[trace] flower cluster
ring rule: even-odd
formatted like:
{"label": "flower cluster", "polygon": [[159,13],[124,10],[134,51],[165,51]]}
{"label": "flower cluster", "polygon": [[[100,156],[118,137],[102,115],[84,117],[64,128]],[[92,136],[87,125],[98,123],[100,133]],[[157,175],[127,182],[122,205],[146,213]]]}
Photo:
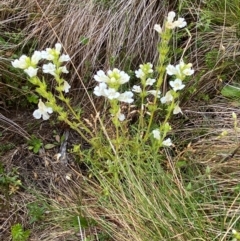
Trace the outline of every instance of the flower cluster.
{"label": "flower cluster", "polygon": [[[163,146],[169,147],[174,145],[173,144],[170,138],[164,139],[169,130],[171,130],[171,125],[170,127],[169,123],[166,123],[166,124],[161,127],[163,128],[158,129],[154,129],[152,132],[154,138],[160,143],[161,143],[162,147]],[[160,130],[161,129],[163,130]]]}
{"label": "flower cluster", "polygon": [[[186,86],[183,84],[183,80],[188,76],[192,75],[194,72],[193,68],[192,70],[192,65],[191,63],[187,64],[184,63],[182,59],[180,62],[180,63],[175,66],[169,64],[166,69],[168,75],[173,76],[175,76],[175,80],[169,82],[169,83],[172,88],[172,90],[168,91],[165,95],[165,96],[160,99],[162,104],[169,103],[167,102],[171,102],[174,100],[173,93],[183,89]],[[173,114],[177,114],[182,112],[179,106],[177,105],[176,105],[173,111]]]}
{"label": "flower cluster", "polygon": [[130,76],[128,75],[123,71],[121,71],[116,68],[112,69],[114,70],[109,70],[106,75],[102,70],[98,71],[94,78],[98,83],[99,81],[99,85],[94,88],[94,94],[98,96],[103,96],[109,99],[110,100],[116,99],[122,102],[128,103],[132,103],[134,101],[132,97],[133,97],[133,93],[130,91],[126,91],[123,93],[118,92],[118,88],[123,84],[128,82],[130,80]]}
{"label": "flower cluster", "polygon": [[13,67],[23,69],[26,74],[30,77],[33,77],[37,75],[38,67],[37,69],[38,62],[42,59],[42,55],[40,51],[34,51],[34,52],[32,56],[33,57],[29,57],[25,55],[22,55],[20,58],[13,61],[12,60],[12,65]]}
{"label": "flower cluster", "polygon": [[141,67],[137,70],[135,72],[136,77],[140,79],[141,81],[141,86],[139,85],[135,85],[132,87],[132,91],[136,93],[140,94],[140,96],[144,97],[150,94],[157,97],[158,98],[160,98],[160,94],[161,94],[160,90],[147,90],[145,89],[149,86],[153,86],[156,81],[157,80],[149,77],[153,72],[153,65],[150,63],[148,63],[143,65],[142,64],[138,67]]}
{"label": "flower cluster", "polygon": [[[118,91],[120,86],[130,81],[130,76],[126,73],[116,68],[112,69],[114,70],[108,70],[106,75],[103,70],[99,70],[95,76],[94,74],[94,78],[98,83],[99,81],[99,85],[95,87],[93,93],[97,96],[102,96],[110,100],[110,105],[112,101],[118,101],[126,103],[131,103],[134,101],[133,96],[133,92],[131,91],[126,91],[122,93]],[[116,107],[112,114],[115,116],[117,116],[120,121],[123,121],[125,118],[124,114],[121,113],[119,107],[117,110]]]}
{"label": "flower cluster", "polygon": [[[172,90],[167,91],[165,95],[160,99],[161,103],[164,104],[172,103],[173,105],[173,114],[178,114],[183,112],[179,106],[179,103],[174,103],[175,96],[177,96],[176,92],[183,89],[186,86],[183,84],[183,80],[187,77],[185,76],[190,76],[195,72],[192,68],[192,63],[186,64],[181,59],[180,63],[175,66],[174,66],[170,64],[166,67],[166,71],[168,75],[173,76],[176,78],[174,80],[169,82],[169,83],[172,88]],[[159,141],[161,140],[160,129],[156,129],[152,131],[153,137]],[[167,146],[171,146],[172,144],[171,140],[169,137],[168,139],[163,141],[161,145]],[[164,129],[165,127],[161,128]],[[167,133],[166,130],[165,133]]]}
{"label": "flower cluster", "polygon": [[[44,81],[42,81],[37,77],[37,73],[39,69],[38,65],[41,60],[50,61],[42,65],[42,72],[50,74],[54,76],[58,84],[57,89],[58,91],[68,93],[70,88],[71,87],[67,81],[59,77],[63,73],[69,73],[65,64],[63,67],[63,63],[69,61],[70,59],[69,55],[65,54],[61,54],[62,49],[62,45],[60,43],[56,43],[54,48],[46,48],[46,50],[40,51],[35,51],[31,57],[25,56],[27,55],[23,55],[18,59],[12,61],[12,67],[23,69],[28,76],[30,82],[34,84],[39,86],[38,91],[43,95],[48,96],[45,86]],[[49,119],[50,115],[53,111],[51,107],[47,107],[40,98],[38,105],[38,109],[34,111],[33,115],[36,119],[40,119],[41,117],[45,120]]]}
{"label": "flower cluster", "polygon": [[[160,98],[160,102],[164,105],[168,105],[167,111],[168,111],[170,117],[170,113],[176,114],[183,113],[179,106],[179,102],[175,100],[178,98],[179,94],[178,92],[184,88],[185,84],[182,83],[187,76],[191,76],[194,72],[192,68],[192,63],[186,64],[182,61],[184,60],[180,60],[180,63],[175,66],[170,64],[166,68],[166,74],[173,78],[169,83],[171,89],[164,94],[165,95]],[[168,15],[162,27],[158,24],[154,24],[154,30],[156,30],[159,34],[162,39],[160,43],[158,48],[159,52],[159,59],[160,65],[164,66],[166,59],[168,51],[168,45],[172,35],[172,30],[176,28],[184,28],[187,24],[184,18],[179,18],[175,21],[176,13],[172,11],[167,14]],[[173,145],[170,138],[165,140],[166,135],[171,128],[166,118],[160,128],[152,131],[153,138],[158,141],[159,145],[168,146]],[[160,88],[163,82],[163,75],[157,80],[157,86]]]}
{"label": "flower cluster", "polygon": [[[168,14],[167,19],[164,26],[165,26],[166,29],[175,29],[177,27],[182,28],[186,26],[187,24],[184,18],[178,18],[175,22],[174,19],[176,17],[176,13],[174,11],[170,11]],[[154,30],[156,30],[160,35],[163,31],[162,27],[159,24],[155,24],[154,26]]]}

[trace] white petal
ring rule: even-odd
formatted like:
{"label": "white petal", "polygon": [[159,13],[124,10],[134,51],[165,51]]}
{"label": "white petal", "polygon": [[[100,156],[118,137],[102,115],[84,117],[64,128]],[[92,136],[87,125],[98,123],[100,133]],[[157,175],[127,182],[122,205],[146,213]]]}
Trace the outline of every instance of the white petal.
{"label": "white petal", "polygon": [[169,147],[173,145],[171,139],[169,138],[165,140],[162,142],[163,145]]}
{"label": "white petal", "polygon": [[43,112],[45,113],[42,113],[42,116],[43,120],[48,120],[50,117],[48,113],[47,112]]}
{"label": "white petal", "polygon": [[55,49],[59,54],[61,52],[62,46],[60,43],[56,43],[55,45]]}
{"label": "white petal", "polygon": [[152,131],[153,137],[158,140],[160,140],[160,138],[161,138],[159,129],[156,129]]}
{"label": "white petal", "polygon": [[41,51],[41,55],[42,59],[47,59],[48,61],[49,57],[49,53],[48,52],[44,50],[45,51]]}
{"label": "white petal", "polygon": [[181,28],[185,27],[187,24],[187,23],[184,18],[179,18],[178,20],[174,22],[175,26]]}
{"label": "white petal", "polygon": [[169,64],[166,69],[167,70],[167,74],[170,75],[177,75],[178,73],[178,72],[175,66]]}
{"label": "white petal", "polygon": [[119,121],[124,121],[125,119],[125,115],[121,113],[118,113],[118,117]]}
{"label": "white petal", "polygon": [[64,89],[64,92],[67,93],[69,92],[69,90],[71,87],[67,81],[64,81],[64,87],[63,85]]}
{"label": "white petal", "polygon": [[156,79],[154,79],[148,78],[146,81],[146,86],[152,86],[156,81]]}
{"label": "white petal", "polygon": [[62,73],[69,73],[69,72],[66,67],[67,66],[63,66],[58,68],[60,69]]}
{"label": "white petal", "polygon": [[70,59],[69,55],[63,54],[62,54],[59,59],[59,62],[66,62],[70,60]]}
{"label": "white petal", "polygon": [[182,112],[181,108],[177,105],[176,105],[173,111],[173,114],[177,114],[182,113]]}
{"label": "white petal", "polygon": [[170,11],[168,14],[167,21],[168,23],[172,23],[174,18],[175,18],[176,14],[174,11]]}
{"label": "white petal", "polygon": [[38,63],[42,58],[42,53],[39,51],[34,51],[34,52],[31,58],[31,62],[33,65],[37,65]]}
{"label": "white petal", "polygon": [[25,55],[22,55],[20,58],[13,61],[12,62],[13,67],[23,69],[25,69],[29,67],[29,64],[27,62],[29,61],[30,63],[29,59],[30,58]]}
{"label": "white petal", "polygon": [[105,96],[104,90],[107,89],[107,85],[104,83],[100,83],[98,87],[97,85],[94,89],[94,92],[93,93],[98,96]]}
{"label": "white petal", "polygon": [[135,85],[132,87],[132,91],[137,93],[141,93],[142,91],[141,87],[137,85]]}
{"label": "white petal", "polygon": [[173,97],[169,91],[168,91],[165,96],[160,99],[160,100],[162,104],[173,101]]}
{"label": "white petal", "polygon": [[186,85],[182,84],[182,80],[178,79],[175,79],[175,81],[171,81],[169,82],[171,87],[172,87],[174,91],[180,90],[184,88],[185,86]]}
{"label": "white petal", "polygon": [[94,79],[98,82],[103,82],[107,83],[109,81],[109,77],[103,72],[105,71],[99,70],[95,76],[94,74]]}
{"label": "white petal", "polygon": [[103,90],[104,94],[104,96],[106,96],[109,100],[110,98],[110,100],[119,98],[120,94],[121,93],[117,92],[114,88],[108,88],[110,89],[105,89]]}
{"label": "white petal", "polygon": [[56,68],[56,66],[54,64],[50,63],[46,64],[44,64],[42,68],[43,68],[43,72],[46,73],[48,73],[54,76],[57,74],[55,74]]}
{"label": "white petal", "polygon": [[47,107],[46,110],[46,112],[50,113],[49,114],[53,113],[53,111],[51,107]]}
{"label": "white petal", "polygon": [[160,35],[162,33],[162,29],[160,25],[159,24],[155,24],[154,26],[154,30],[158,32]]}
{"label": "white petal", "polygon": [[119,101],[127,103],[131,103],[135,100],[131,97],[133,97],[133,93],[130,91],[125,91],[124,93],[120,94],[120,96],[118,98]]}
{"label": "white petal", "polygon": [[135,72],[136,77],[141,79],[142,78],[145,76],[144,71],[143,73],[142,69],[140,69],[136,71]]}
{"label": "white petal", "polygon": [[23,71],[28,74],[29,77],[33,77],[37,75],[38,68],[34,68],[30,66],[31,67],[29,67]]}
{"label": "white petal", "polygon": [[33,114],[34,118],[39,119],[40,119],[42,114],[39,109],[38,109],[34,111]]}

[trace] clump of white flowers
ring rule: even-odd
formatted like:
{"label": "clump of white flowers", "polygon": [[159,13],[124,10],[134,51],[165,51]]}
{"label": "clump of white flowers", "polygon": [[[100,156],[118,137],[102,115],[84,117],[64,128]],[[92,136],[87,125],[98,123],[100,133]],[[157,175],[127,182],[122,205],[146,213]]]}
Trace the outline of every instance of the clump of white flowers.
{"label": "clump of white flowers", "polygon": [[[178,19],[174,21],[175,16],[176,18],[176,13],[174,11],[170,11],[168,14],[167,19],[164,25],[165,28],[167,29],[171,29],[171,30],[176,28],[177,27],[182,28],[186,26],[187,24],[184,18],[178,18]],[[159,24],[155,24],[154,26],[154,30],[156,30],[160,35],[163,31],[163,29]]]}
{"label": "clump of white flowers", "polygon": [[[191,63],[185,64],[182,58],[179,63],[175,66],[170,64],[166,66],[166,74],[173,78],[173,79],[169,81],[169,85],[172,89],[168,90],[160,99],[160,102],[164,105],[168,105],[167,112],[168,110],[168,114],[172,113],[175,115],[183,112],[179,106],[179,102],[175,100],[178,98],[179,94],[178,92],[184,89],[185,85],[183,82],[187,76],[193,75],[194,71]],[[168,44],[172,34],[172,30],[176,28],[184,28],[187,24],[184,18],[179,18],[175,21],[176,13],[172,11],[167,14],[168,15],[163,25],[155,24],[154,28],[159,34],[159,35],[163,40],[159,45],[158,50],[159,48],[159,62],[160,62],[159,66],[163,66],[166,57],[168,52]],[[173,145],[170,138],[164,139],[166,137],[167,133],[171,128],[167,122],[167,118],[164,122],[159,128],[152,131],[153,138],[157,140],[161,145],[165,146],[169,146]],[[157,82],[157,87],[161,87],[163,80],[163,75],[160,76]]]}
{"label": "clump of white flowers", "polygon": [[[25,56],[27,55],[23,55],[18,59],[12,61],[12,67],[23,69],[28,76],[31,83],[38,86],[37,91],[39,94],[46,98],[49,98],[47,105],[56,105],[55,101],[54,96],[46,91],[46,86],[45,82],[40,80],[37,75],[39,69],[39,65],[38,67],[40,61],[50,61],[42,65],[42,72],[50,74],[55,77],[55,79],[58,85],[56,88],[59,92],[63,92],[68,93],[70,88],[71,87],[67,81],[59,76],[63,73],[69,73],[65,64],[63,67],[63,63],[69,61],[70,59],[69,55],[65,54],[61,54],[62,49],[62,45],[60,43],[56,43],[54,48],[46,48],[46,50],[40,51],[35,51],[31,57]],[[44,121],[45,120],[49,119],[50,115],[53,111],[52,107],[47,107],[41,99],[39,99],[38,108],[33,114],[34,118],[39,119],[42,117]]]}
{"label": "clump of white flowers", "polygon": [[119,91],[119,87],[124,84],[130,81],[130,76],[126,73],[116,68],[112,69],[114,70],[109,70],[106,74],[101,70],[98,71],[96,75],[94,75],[94,79],[98,82],[99,82],[99,85],[95,87],[93,93],[97,96],[102,96],[106,98],[110,101],[110,103],[112,106],[112,115],[118,118],[119,122],[125,120],[125,115],[121,112],[120,107],[117,102],[131,103],[134,101],[133,96],[133,92],[131,91],[126,91],[122,93]]}
{"label": "clump of white flowers", "polygon": [[[172,33],[175,28],[184,28],[187,24],[184,18],[176,18],[176,12],[169,12],[163,25],[156,24],[154,28],[159,34],[160,40],[158,45],[159,58],[154,70],[152,63],[141,64],[135,72],[135,80],[137,79],[139,83],[135,83],[130,89],[126,89],[125,84],[129,84],[130,76],[125,72],[116,68],[106,71],[100,70],[94,75],[94,79],[97,83],[93,91],[94,95],[105,98],[110,106],[109,111],[112,118],[112,122],[115,126],[116,134],[116,138],[113,143],[120,147],[120,142],[125,138],[119,138],[119,130],[127,130],[128,126],[126,121],[126,117],[122,110],[126,108],[126,104],[132,104],[136,99],[136,104],[132,105],[136,110],[139,116],[138,125],[138,130],[141,134],[142,142],[153,141],[154,148],[174,146],[168,134],[171,129],[169,121],[172,114],[177,114],[182,113],[178,100],[179,94],[186,86],[184,80],[189,76],[193,75],[194,71],[191,63],[184,63],[182,58],[177,65],[165,64],[169,57],[169,44],[172,37]],[[47,48],[42,51],[35,51],[31,57],[23,55],[18,59],[12,61],[12,65],[16,68],[22,69],[28,76],[28,80],[33,84],[37,86],[36,91],[41,97],[48,101],[44,102],[39,98],[38,109],[33,112],[34,118],[46,120],[50,118],[50,114],[54,112],[58,113],[58,119],[64,121],[72,128],[77,131],[84,139],[88,141],[88,137],[86,137],[82,130],[86,131],[89,135],[93,135],[92,133],[80,118],[80,113],[76,112],[70,105],[70,99],[66,98],[64,94],[68,93],[71,87],[70,84],[60,75],[69,73],[66,62],[70,61],[69,55],[62,53],[62,45],[58,42],[54,48]],[[51,91],[47,91],[47,85],[44,79],[40,80],[37,75],[40,71],[45,74],[53,76],[57,83],[56,88],[57,91],[54,96]],[[152,129],[156,125],[154,116],[164,113],[159,127]],[[162,88],[164,81],[169,79],[169,89]],[[69,110],[65,111],[65,108],[57,104],[57,100],[62,101]],[[72,118],[68,118],[70,112]],[[42,62],[42,66],[38,65]]]}

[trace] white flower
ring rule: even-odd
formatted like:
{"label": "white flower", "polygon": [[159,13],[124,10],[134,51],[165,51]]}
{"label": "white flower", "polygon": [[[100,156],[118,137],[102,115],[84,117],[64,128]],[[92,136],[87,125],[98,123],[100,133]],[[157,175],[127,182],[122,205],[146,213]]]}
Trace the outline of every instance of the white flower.
{"label": "white flower", "polygon": [[184,18],[180,18],[174,22],[176,28],[177,27],[182,28],[186,26],[187,24],[187,23]]}
{"label": "white flower", "polygon": [[50,116],[48,115],[51,114],[53,111],[51,107],[47,107],[42,101],[43,100],[39,99],[38,108],[38,109],[33,112],[33,114],[34,118],[39,119],[42,117],[44,121],[45,120],[49,119]]}
{"label": "white flower", "polygon": [[108,82],[107,83],[119,84],[123,84],[127,82],[129,82],[130,78],[130,76],[126,73],[123,71],[118,70],[120,69],[114,68],[113,70],[109,70],[107,73],[107,74],[109,78]]}
{"label": "white flower", "polygon": [[104,90],[108,88],[107,87],[106,83],[100,83],[99,85],[94,88],[94,92],[93,93],[98,96],[105,96],[105,94]]}
{"label": "white flower", "polygon": [[160,25],[159,24],[155,24],[154,26],[154,30],[158,32],[160,35],[162,33],[162,29]]}
{"label": "white flower", "polygon": [[160,100],[162,104],[173,101],[173,96],[172,96],[170,91],[168,91],[165,96],[160,99]]}
{"label": "white flower", "polygon": [[136,77],[141,79],[142,78],[145,76],[144,71],[143,73],[142,69],[138,69],[140,70],[136,70],[135,73]]}
{"label": "white flower", "polygon": [[141,67],[137,70],[135,72],[136,77],[142,79],[146,77],[148,76],[146,75],[153,73],[153,68],[152,70],[153,65],[150,63],[149,63],[142,65],[142,64],[138,67]]}
{"label": "white flower", "polygon": [[69,72],[66,67],[67,66],[61,66],[63,67],[59,67],[59,70],[63,73],[69,73]]}
{"label": "white flower", "polygon": [[56,43],[55,46],[55,48],[46,48],[46,50],[45,51],[41,51],[41,55],[43,59],[50,60],[50,61],[55,59],[55,58],[59,56],[62,48],[62,45],[60,43]]}
{"label": "white flower", "polygon": [[173,111],[173,114],[177,114],[181,113],[182,115],[182,111],[180,107],[178,106],[180,105],[176,105]]}
{"label": "white flower", "polygon": [[29,77],[33,77],[37,75],[38,68],[35,68],[31,66],[29,67],[23,71],[28,74]]}
{"label": "white flower", "polygon": [[46,64],[44,64],[43,67],[43,71],[44,73],[48,73],[54,76],[56,75],[55,71],[56,73],[56,66],[54,64],[50,63]]}
{"label": "white flower", "polygon": [[38,63],[42,58],[42,53],[39,51],[34,51],[34,52],[31,58],[31,65],[32,63],[35,67]]}
{"label": "white flower", "polygon": [[135,85],[132,87],[132,91],[137,93],[141,93],[142,91],[141,87],[137,85]]}
{"label": "white flower", "polygon": [[178,65],[176,67],[170,64],[166,67],[167,73],[169,75],[176,75],[177,76],[181,74],[180,71],[181,70],[177,67]]}
{"label": "white flower", "polygon": [[175,92],[178,90],[180,90],[184,88],[185,86],[186,85],[182,84],[182,80],[178,79],[173,80],[175,81],[171,81],[169,82],[171,87],[172,87]]}
{"label": "white flower", "polygon": [[146,86],[152,86],[156,81],[156,79],[154,79],[148,78],[146,81]]}
{"label": "white flower", "polygon": [[135,100],[131,97],[133,97],[133,93],[130,91],[125,91],[124,93],[120,94],[120,96],[118,98],[119,101],[127,103],[131,103]]}
{"label": "white flower", "polygon": [[193,74],[194,70],[190,68],[192,68],[192,64],[190,63],[186,64],[181,60],[179,64],[175,66],[169,64],[166,69],[167,70],[167,74],[170,75],[174,75],[179,79],[183,80],[186,76],[189,76]]}
{"label": "white flower", "polygon": [[117,92],[114,88],[108,88],[110,89],[106,89],[102,90],[104,91],[104,96],[111,100],[114,99],[115,99],[119,98],[120,94],[121,93]]}
{"label": "white flower", "polygon": [[119,120],[120,121],[124,121],[125,119],[125,115],[120,112],[120,109],[118,113],[117,112],[117,116]]}
{"label": "white flower", "polygon": [[146,92],[154,96],[157,96],[157,98],[160,98],[161,91],[157,90],[159,91],[155,90],[150,90]]}
{"label": "white flower", "polygon": [[173,11],[172,11],[168,13],[166,25],[165,24],[166,28],[171,29],[175,29],[173,28],[179,27],[181,28],[186,26],[187,24],[184,18],[179,18],[178,20],[174,21],[173,21],[176,15],[177,14]]}
{"label": "white flower", "polygon": [[98,82],[102,82],[107,83],[109,81],[109,77],[103,72],[105,71],[99,70],[95,76],[94,74],[94,79]]}
{"label": "white flower", "polygon": [[63,46],[59,43],[56,43],[55,45],[55,49],[58,54],[60,54],[62,47]]}
{"label": "white flower", "polygon": [[173,23],[174,17],[175,19],[176,13],[174,11],[170,11],[168,14],[167,19],[166,27],[170,29],[176,28],[175,27]]}
{"label": "white flower", "polygon": [[59,62],[66,62],[70,60],[70,59],[69,55],[63,54],[62,54],[59,59]]}
{"label": "white flower", "polygon": [[67,93],[68,93],[70,88],[71,88],[71,87],[67,81],[64,81],[64,86],[63,84],[64,92]]}
{"label": "white flower", "polygon": [[158,140],[162,139],[161,138],[160,132],[159,129],[156,129],[152,131],[153,137]]}
{"label": "white flower", "polygon": [[163,146],[165,146],[169,147],[173,145],[173,144],[170,138],[167,139],[162,142]]}
{"label": "white flower", "polygon": [[55,59],[54,58],[54,57],[51,53],[52,48],[51,50],[51,48],[47,48],[46,50],[41,51],[41,53],[42,59],[51,60]]}
{"label": "white flower", "polygon": [[11,62],[13,67],[23,69],[25,69],[29,67],[29,63],[27,62],[30,62],[29,59],[30,58],[25,55],[22,55],[20,58],[15,60]]}
{"label": "white flower", "polygon": [[192,64],[191,63],[187,64],[182,63],[184,64],[183,69],[183,74],[189,76],[191,76],[194,72],[193,68],[192,70],[191,67],[192,69]]}

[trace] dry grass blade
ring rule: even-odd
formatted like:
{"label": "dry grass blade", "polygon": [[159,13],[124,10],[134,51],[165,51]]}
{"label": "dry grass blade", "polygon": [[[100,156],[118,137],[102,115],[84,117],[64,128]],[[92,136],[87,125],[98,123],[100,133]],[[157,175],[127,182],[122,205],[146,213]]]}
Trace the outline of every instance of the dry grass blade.
{"label": "dry grass blade", "polygon": [[2,114],[0,112],[0,122],[2,122],[8,126],[7,128],[2,128],[6,130],[6,129],[16,133],[17,134],[21,135],[21,136],[27,140],[31,139],[30,138],[30,135],[20,126],[16,123],[10,119],[6,117]]}

